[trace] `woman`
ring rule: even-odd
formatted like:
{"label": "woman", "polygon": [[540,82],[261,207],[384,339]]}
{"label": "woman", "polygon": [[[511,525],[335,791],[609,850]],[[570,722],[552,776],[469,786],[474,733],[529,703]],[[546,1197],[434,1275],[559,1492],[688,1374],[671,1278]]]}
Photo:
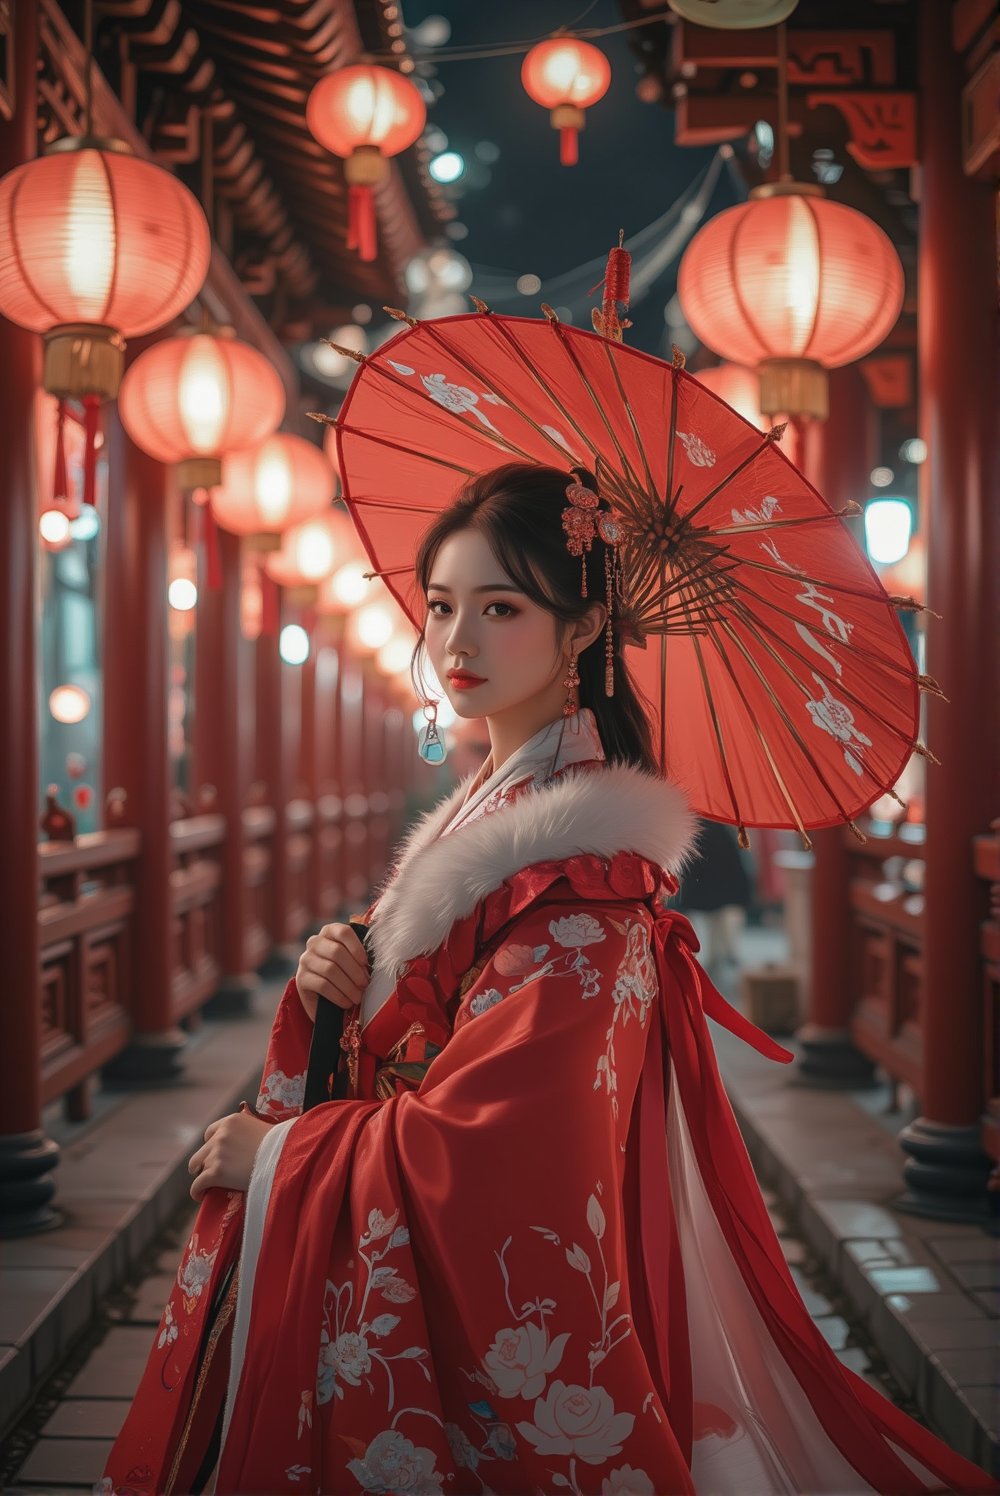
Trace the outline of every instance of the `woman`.
{"label": "woman", "polygon": [[[600,596],[606,543],[574,547],[567,488],[592,476],[512,463],[474,480],[426,532],[415,569],[428,606],[422,644],[459,715],[486,717],[492,752],[480,771],[417,824],[367,919],[374,969],[350,926],[331,924],[309,942],[275,1020],[258,1108],[214,1123],[190,1163],[201,1208],[134,1407],[109,1462],[106,1491],[628,1493],[985,1490],[988,1480],[843,1367],[813,1325],[790,1278],[720,1082],[704,1015],[716,1017],[774,1059],[788,1056],[729,1010],[697,965],[691,925],[663,903],[692,849],[693,818],[680,790],[655,774],[647,719],[625,672],[621,634]],[[348,1009],[350,1096],[300,1112],[313,1021],[320,1000]]]}

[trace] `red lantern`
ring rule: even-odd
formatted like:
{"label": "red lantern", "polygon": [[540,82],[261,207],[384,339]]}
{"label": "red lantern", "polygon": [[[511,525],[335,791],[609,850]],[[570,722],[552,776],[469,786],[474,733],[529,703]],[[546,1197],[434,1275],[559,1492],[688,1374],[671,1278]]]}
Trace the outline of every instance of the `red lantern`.
{"label": "red lantern", "polygon": [[872,221],[856,210],[823,198],[821,189],[791,182],[754,189],[748,202],[724,211],[699,230],[682,258],[677,284],[681,306],[691,328],[706,345],[727,359],[759,368],[760,406],[764,414],[808,414],[824,420],[828,409],[826,370],[859,359],[879,344],[895,324],[903,302],[903,270],[891,241]]}
{"label": "red lantern", "polygon": [[376,224],[372,189],[388,176],[387,159],[409,147],[419,138],[426,120],[426,108],[418,89],[409,79],[389,68],[360,63],[326,75],[314,87],[307,101],[306,118],[310,131],[324,147],[345,159],[345,177],[349,187],[347,249],[357,249],[362,261],[374,261],[376,254]]}
{"label": "red lantern", "polygon": [[252,449],[228,454],[223,460],[222,485],[212,497],[216,521],[226,530],[250,539],[255,550],[273,550],[279,548],[283,531],[324,514],[333,499],[336,477],[328,459],[320,448],[301,437],[280,431]]}
{"label": "red lantern", "polygon": [[[120,390],[119,411],[123,426],[137,446],[159,461],[178,465],[179,484],[185,489],[210,491],[220,483],[222,455],[255,444],[273,431],[284,415],[285,391],[278,373],[264,355],[234,337],[192,331],[167,339],[142,352],[126,373]],[[203,511],[203,536],[207,551],[209,586],[220,586],[220,569],[214,519],[207,499]]]}
{"label": "red lantern", "polygon": [[59,141],[43,156],[15,168],[0,181],[0,311],[13,321],[45,336],[44,389],[63,400],[82,400],[87,441],[83,501],[94,502],[94,455],[100,402],[116,397],[121,382],[126,338],[149,332],[173,319],[198,294],[207,273],[211,249],[209,228],[196,198],[173,174],[150,162],[133,156],[122,142],[75,137]]}
{"label": "red lantern", "polygon": [[770,418],[761,412],[759,400],[759,379],[752,369],[729,362],[724,362],[714,367],[698,371],[695,376],[700,383],[715,394],[745,419],[765,433],[773,424]]}
{"label": "red lantern", "polygon": [[267,556],[264,564],[267,575],[280,585],[291,589],[301,601],[315,602],[318,586],[357,550],[354,528],[349,518],[343,511],[331,509],[321,517],[293,527],[282,535],[280,549]]}
{"label": "red lantern", "polygon": [[521,78],[525,90],[535,102],[549,109],[552,126],[560,131],[560,160],[563,165],[575,165],[578,160],[578,133],[585,125],[585,110],[604,96],[610,84],[611,70],[606,56],[596,47],[571,36],[548,39],[532,47],[522,63]]}

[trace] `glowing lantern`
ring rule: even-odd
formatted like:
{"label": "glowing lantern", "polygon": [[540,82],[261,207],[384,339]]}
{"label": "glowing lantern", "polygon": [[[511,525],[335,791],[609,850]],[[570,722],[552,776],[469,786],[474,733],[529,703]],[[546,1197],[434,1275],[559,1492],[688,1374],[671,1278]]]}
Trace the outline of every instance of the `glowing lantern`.
{"label": "glowing lantern", "polygon": [[366,604],[351,616],[349,633],[352,643],[359,649],[368,653],[375,653],[388,643],[393,634],[395,621],[394,614],[385,601],[373,601]]}
{"label": "glowing lantern", "polygon": [[759,382],[754,370],[728,362],[724,362],[714,367],[699,371],[695,376],[698,382],[715,394],[745,419],[762,431],[770,430],[772,420],[761,412],[759,401]]}
{"label": "glowing lantern", "polygon": [[418,88],[400,73],[386,67],[360,64],[339,69],[320,79],[311,92],[306,105],[306,121],[314,137],[331,152],[345,159],[344,175],[349,187],[347,249],[357,249],[362,261],[374,261],[376,254],[376,224],[372,189],[388,177],[388,159],[410,146],[419,138],[426,120],[426,109]]}
{"label": "glowing lantern", "polygon": [[599,49],[572,36],[552,38],[538,43],[527,53],[522,64],[521,79],[525,90],[535,102],[549,109],[552,127],[560,131],[560,160],[563,165],[575,165],[578,160],[578,133],[585,125],[585,110],[604,96],[610,84],[611,72],[607,58]]}
{"label": "glowing lantern", "polygon": [[87,437],[83,501],[93,503],[95,442],[101,401],[116,397],[121,382],[126,338],[148,333],[170,321],[191,302],[205,281],[211,249],[208,225],[196,198],[174,175],[151,162],[133,156],[124,142],[75,137],[58,141],[42,156],[16,167],[0,180],[0,311],[16,323],[45,336],[44,389],[62,400],[82,400]]}
{"label": "glowing lantern", "polygon": [[122,422],[133,441],[154,459],[179,466],[178,478],[183,488],[211,488],[220,484],[222,456],[262,441],[281,422],[285,407],[285,391],[277,371],[262,353],[233,337],[203,332],[190,332],[166,339],[141,353],[123,379],[119,404]]}
{"label": "glowing lantern", "polygon": [[294,434],[276,433],[254,448],[228,454],[223,460],[222,485],[213,495],[213,508],[216,520],[226,531],[247,537],[255,550],[277,550],[280,546],[282,532],[323,514],[330,506],[335,486],[335,474],[328,459],[316,445]]}
{"label": "glowing lantern", "polygon": [[91,710],[91,698],[83,688],[73,685],[62,685],[57,687],[49,694],[49,712],[55,720],[64,724],[75,724],[84,720]]}
{"label": "glowing lantern", "polygon": [[736,30],[774,26],[783,21],[795,10],[798,0],[667,0],[670,9],[690,22],[713,29],[731,29]]}
{"label": "glowing lantern", "polygon": [[372,595],[372,582],[364,575],[371,565],[360,559],[351,559],[321,583],[316,610],[321,614],[334,616],[347,613]]}
{"label": "glowing lantern", "polygon": [[376,656],[377,669],[388,677],[397,679],[409,671],[412,655],[414,641],[405,637],[401,634],[393,633],[387,641],[378,650]]}
{"label": "glowing lantern", "polygon": [[324,579],[330,576],[346,554],[354,533],[348,516],[339,511],[331,511],[321,517],[294,527],[283,535],[280,549],[267,556],[265,563],[266,574],[276,583],[290,589],[299,600],[316,601],[316,588]]}
{"label": "glowing lantern", "polygon": [[221,566],[209,492],[221,482],[222,455],[255,444],[271,433],[282,419],[285,406],[285,391],[277,371],[264,355],[234,337],[191,331],[164,340],[143,352],[130,367],[122,383],[118,409],[124,427],[136,445],[160,462],[176,464],[178,480],[183,489],[204,491],[203,535],[208,561],[208,585],[215,590],[221,585]]}
{"label": "glowing lantern", "polygon": [[824,420],[828,409],[826,370],[859,359],[878,345],[896,322],[903,301],[903,271],[893,245],[880,228],[857,210],[824,199],[820,187],[784,182],[754,189],[748,201],[716,216],[697,233],[681,260],[677,292],[687,321],[701,341],[727,359],[759,369],[761,410],[766,414],[808,414]]}

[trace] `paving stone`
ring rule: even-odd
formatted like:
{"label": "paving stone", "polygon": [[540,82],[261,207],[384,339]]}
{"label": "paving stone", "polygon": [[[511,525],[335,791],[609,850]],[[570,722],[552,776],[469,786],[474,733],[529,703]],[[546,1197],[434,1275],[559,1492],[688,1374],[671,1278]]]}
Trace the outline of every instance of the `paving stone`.
{"label": "paving stone", "polygon": [[77,1273],[71,1268],[41,1268],[29,1267],[9,1268],[5,1265],[0,1274],[0,1343],[24,1344],[32,1327],[46,1312],[53,1303],[59,1301],[77,1280]]}
{"label": "paving stone", "polygon": [[950,1268],[951,1274],[961,1286],[970,1290],[1000,1290],[1000,1259],[994,1262],[986,1262],[967,1264],[953,1264]]}
{"label": "paving stone", "polygon": [[933,1353],[929,1359],[930,1366],[942,1371],[961,1388],[983,1387],[1000,1383],[1000,1347],[987,1348],[974,1347],[957,1349],[942,1349]]}
{"label": "paving stone", "polygon": [[869,1264],[865,1269],[865,1274],[881,1297],[889,1293],[902,1293],[908,1295],[935,1294],[943,1291],[946,1285],[939,1274],[931,1267],[921,1266],[899,1267],[881,1267]]}
{"label": "paving stone", "polygon": [[26,1485],[50,1485],[56,1483],[71,1487],[88,1488],[100,1480],[113,1440],[65,1439],[44,1438],[34,1447],[18,1476],[19,1481]]}
{"label": "paving stone", "polygon": [[804,1242],[794,1238],[782,1238],[780,1243],[786,1262],[790,1265],[800,1265],[808,1259],[808,1251]]}
{"label": "paving stone", "polygon": [[134,1302],[127,1311],[127,1320],[131,1323],[159,1324],[165,1305],[175,1283],[175,1274],[156,1274],[143,1282],[140,1286]]}
{"label": "paving stone", "polygon": [[[843,1348],[836,1353],[839,1361],[857,1374],[862,1375],[869,1371],[870,1365],[870,1359],[862,1347],[853,1346]],[[875,1378],[865,1377],[885,1395],[888,1395],[885,1388]]]}
{"label": "paving stone", "polygon": [[26,1350],[10,1345],[0,1345],[0,1430],[16,1417],[20,1409],[28,1402],[32,1388],[30,1356]]}
{"label": "paving stone", "polygon": [[969,1229],[967,1234],[941,1238],[933,1237],[927,1240],[927,1246],[945,1262],[961,1264],[982,1263],[1000,1264],[1000,1239],[988,1236],[981,1231]]}
{"label": "paving stone", "polygon": [[[995,1318],[1000,1317],[1000,1290],[988,1290],[973,1293],[971,1297],[988,1316]],[[1000,1328],[996,1331],[1000,1336]]]}
{"label": "paving stone", "polygon": [[850,1331],[847,1322],[841,1317],[834,1315],[826,1315],[818,1318],[814,1321],[829,1345],[836,1351],[845,1350]]}
{"label": "paving stone", "polygon": [[904,1293],[893,1293],[886,1296],[885,1305],[890,1312],[904,1320],[919,1321],[942,1318],[957,1319],[975,1319],[981,1317],[982,1312],[975,1302],[976,1295],[945,1292],[910,1296]]}
{"label": "paving stone", "polygon": [[833,1306],[825,1296],[813,1287],[806,1276],[799,1267],[792,1265],[791,1274],[797,1289],[810,1315],[814,1318],[821,1315],[827,1315],[833,1313]]}
{"label": "paving stone", "polygon": [[134,1394],[154,1339],[152,1330],[147,1326],[117,1326],[113,1327],[70,1385],[66,1394],[70,1397],[131,1398]]}
{"label": "paving stone", "polygon": [[924,1321],[916,1321],[914,1325],[915,1333],[924,1346],[930,1351],[970,1348],[992,1348],[997,1356],[997,1364],[1000,1371],[1000,1340],[995,1322],[987,1318],[959,1319],[938,1318]]}
{"label": "paving stone", "polygon": [[62,1402],[42,1430],[42,1437],[101,1439],[113,1439],[117,1437],[131,1404],[129,1399],[95,1398],[69,1399]]}

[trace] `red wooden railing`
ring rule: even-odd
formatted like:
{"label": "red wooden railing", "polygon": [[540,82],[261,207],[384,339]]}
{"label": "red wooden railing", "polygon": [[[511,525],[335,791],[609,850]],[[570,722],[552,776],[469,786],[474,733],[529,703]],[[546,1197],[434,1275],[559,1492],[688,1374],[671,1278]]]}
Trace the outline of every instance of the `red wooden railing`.
{"label": "red wooden railing", "polygon": [[126,1046],[131,1030],[130,999],[136,972],[131,918],[135,907],[135,873],[141,845],[139,832],[133,828],[81,835],[74,843],[46,843],[39,847],[41,882],[38,916],[41,956],[41,1076],[43,1105],[63,1095],[69,1120],[82,1120],[89,1113],[89,1076]]}
{"label": "red wooden railing", "polygon": [[227,823],[220,814],[203,814],[171,822],[170,833],[173,866],[170,874],[172,995],[174,1021],[184,1019],[201,1007],[216,990],[222,970],[221,886],[222,882],[222,851]]}
{"label": "red wooden railing", "polygon": [[894,1078],[919,1091],[921,1078],[920,998],[922,977],[923,894],[906,887],[896,868],[886,869],[891,858],[921,864],[915,871],[922,873],[923,827],[913,826],[887,836],[876,836],[869,825],[864,828],[869,841],[862,846],[844,829],[849,865],[848,895],[851,914],[851,990],[856,997],[849,1027],[853,1044]]}
{"label": "red wooden railing", "polygon": [[980,950],[982,961],[984,1032],[983,1052],[985,1105],[981,1132],[984,1151],[994,1162],[993,1185],[1000,1188],[1000,818],[991,822],[991,834],[975,837],[973,851],[975,872],[989,887],[989,914],[980,926]]}

